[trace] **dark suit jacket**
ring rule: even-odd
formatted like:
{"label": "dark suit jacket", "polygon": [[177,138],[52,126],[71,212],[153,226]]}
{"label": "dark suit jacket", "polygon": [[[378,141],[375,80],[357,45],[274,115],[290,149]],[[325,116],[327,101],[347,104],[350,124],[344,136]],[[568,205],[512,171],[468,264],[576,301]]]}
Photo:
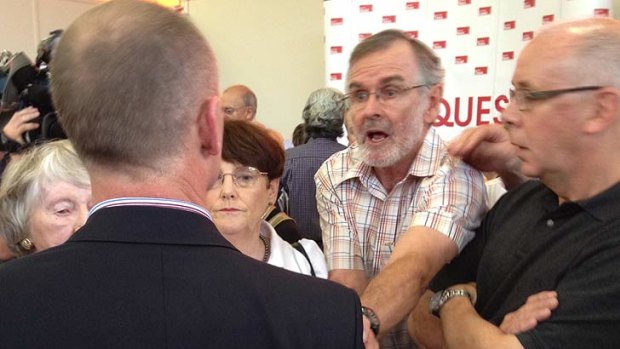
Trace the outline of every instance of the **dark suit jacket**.
{"label": "dark suit jacket", "polygon": [[289,272],[246,257],[224,239],[209,220],[197,214],[175,209],[133,206],[105,208],[95,212],[83,227],[65,244],[33,255],[0,265],[0,348],[346,348],[362,348],[362,322],[359,299],[353,291],[331,282]]}

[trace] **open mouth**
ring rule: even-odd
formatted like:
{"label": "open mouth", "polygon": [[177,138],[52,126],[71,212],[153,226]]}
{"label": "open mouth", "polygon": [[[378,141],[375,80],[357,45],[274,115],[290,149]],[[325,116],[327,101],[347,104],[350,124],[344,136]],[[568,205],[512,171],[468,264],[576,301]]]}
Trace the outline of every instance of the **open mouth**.
{"label": "open mouth", "polygon": [[368,131],[366,134],[367,139],[372,143],[379,143],[383,141],[390,136],[386,133],[381,131]]}

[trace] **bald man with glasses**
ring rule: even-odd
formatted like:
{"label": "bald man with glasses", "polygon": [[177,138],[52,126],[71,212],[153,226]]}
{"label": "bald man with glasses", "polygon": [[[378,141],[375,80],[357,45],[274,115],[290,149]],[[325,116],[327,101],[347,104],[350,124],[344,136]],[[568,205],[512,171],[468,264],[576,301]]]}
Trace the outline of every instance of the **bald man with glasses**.
{"label": "bald man with glasses", "polygon": [[410,321],[412,334],[424,347],[467,348],[620,348],[620,267],[620,122],[620,64],[616,57],[620,57],[620,21],[606,18],[594,18],[563,23],[545,28],[526,46],[520,56],[512,79],[511,102],[502,116],[504,126],[490,125],[465,132],[460,139],[451,144],[450,151],[484,170],[496,170],[512,184],[524,180],[523,175],[539,179],[526,181],[508,192],[486,216],[474,239],[454,261],[437,275],[431,286],[438,292],[417,307]]}

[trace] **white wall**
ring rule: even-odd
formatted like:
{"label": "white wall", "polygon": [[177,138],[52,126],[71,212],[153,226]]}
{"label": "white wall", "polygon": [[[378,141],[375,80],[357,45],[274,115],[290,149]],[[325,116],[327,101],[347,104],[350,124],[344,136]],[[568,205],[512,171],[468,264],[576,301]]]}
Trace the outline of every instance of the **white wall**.
{"label": "white wall", "polygon": [[258,98],[258,107],[257,120],[281,132],[286,139],[290,139],[294,127],[302,121],[301,113],[309,93],[324,86],[323,74],[324,68],[323,41],[323,5],[321,0],[190,0],[190,16],[207,36],[215,51],[219,62],[220,72],[220,86],[222,90],[233,84],[242,83],[254,90]]}

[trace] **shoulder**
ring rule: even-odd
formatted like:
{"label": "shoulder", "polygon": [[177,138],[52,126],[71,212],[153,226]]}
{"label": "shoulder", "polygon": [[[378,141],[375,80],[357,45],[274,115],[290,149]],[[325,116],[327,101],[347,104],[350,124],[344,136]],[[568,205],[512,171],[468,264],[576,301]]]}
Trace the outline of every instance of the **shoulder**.
{"label": "shoulder", "polygon": [[363,163],[353,155],[357,148],[355,147],[350,147],[333,154],[324,161],[315,175],[315,180],[320,181],[327,180],[335,186],[343,181],[352,177],[358,176],[361,170]]}

